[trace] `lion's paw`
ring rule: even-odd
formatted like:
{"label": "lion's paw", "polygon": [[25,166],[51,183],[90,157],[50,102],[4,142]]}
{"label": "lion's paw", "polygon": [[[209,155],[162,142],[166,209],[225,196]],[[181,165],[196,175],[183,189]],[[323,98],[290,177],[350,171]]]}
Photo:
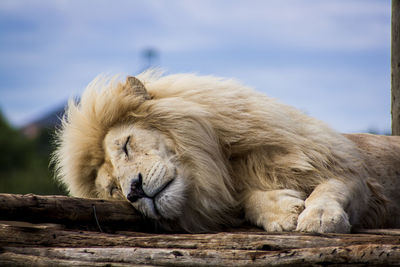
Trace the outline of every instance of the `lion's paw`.
{"label": "lion's paw", "polygon": [[296,191],[296,195],[291,192],[293,190],[289,190],[288,189],[286,193],[279,196],[275,204],[275,208],[262,216],[262,220],[261,224],[264,229],[269,232],[273,232],[292,231],[296,229],[298,217],[300,213],[304,210],[304,200],[299,197]]}
{"label": "lion's paw", "polygon": [[328,233],[349,233],[351,228],[351,227],[347,213],[343,209],[343,208],[337,205],[328,205],[316,205],[307,207],[298,217],[297,231],[307,232]]}

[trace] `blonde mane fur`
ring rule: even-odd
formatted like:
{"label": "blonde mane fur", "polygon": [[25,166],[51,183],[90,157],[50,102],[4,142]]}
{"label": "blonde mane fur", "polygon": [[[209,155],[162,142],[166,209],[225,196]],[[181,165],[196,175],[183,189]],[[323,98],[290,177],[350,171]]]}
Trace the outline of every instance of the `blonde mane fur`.
{"label": "blonde mane fur", "polygon": [[[248,196],[248,188],[262,190],[291,189],[310,194],[316,186],[330,178],[349,181],[357,185],[354,193],[365,206],[365,210],[354,210],[358,214],[366,214],[365,219],[359,224],[377,224],[372,218],[384,215],[383,200],[375,204],[369,200],[373,193],[368,193],[365,181],[368,177],[367,169],[357,147],[350,140],[335,132],[321,122],[246,87],[235,81],[208,76],[198,76],[190,74],[182,74],[162,76],[152,70],[136,76],[144,85],[152,99],[144,101],[140,96],[133,94],[116,78],[110,79],[100,76],[90,83],[79,101],[70,101],[58,135],[58,146],[55,156],[58,179],[66,185],[71,195],[82,197],[98,197],[95,187],[95,180],[99,169],[105,161],[103,139],[111,127],[124,124],[142,124],[161,132],[173,140],[180,165],[193,187],[185,211],[187,215],[179,221],[182,228],[189,231],[199,231],[215,229],[222,225],[235,224],[242,209],[241,204]],[[367,208],[372,203],[374,214],[369,214]],[[378,187],[376,195],[380,195]]]}

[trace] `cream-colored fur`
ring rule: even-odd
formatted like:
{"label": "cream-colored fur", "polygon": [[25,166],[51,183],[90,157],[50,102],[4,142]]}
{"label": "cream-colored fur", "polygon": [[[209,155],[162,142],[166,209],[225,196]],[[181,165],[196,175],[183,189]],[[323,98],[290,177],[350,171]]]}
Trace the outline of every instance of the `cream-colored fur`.
{"label": "cream-colored fur", "polygon": [[[379,176],[369,165],[365,154],[354,141],[330,129],[323,123],[248,88],[235,81],[208,76],[197,76],[190,74],[181,74],[165,76],[149,71],[123,82],[98,77],[86,89],[79,103],[70,102],[61,128],[58,133],[58,147],[55,154],[59,180],[66,184],[73,196],[129,199],[135,207],[145,215],[158,221],[166,228],[186,230],[192,232],[215,230],[220,228],[240,224],[243,218],[269,231],[349,232],[352,226],[379,227],[388,225],[388,208],[396,208],[399,200],[391,200],[392,194],[382,187]],[[400,171],[390,179],[400,181]],[[400,159],[398,146],[393,153]],[[398,139],[393,141],[396,145],[400,144]]]}

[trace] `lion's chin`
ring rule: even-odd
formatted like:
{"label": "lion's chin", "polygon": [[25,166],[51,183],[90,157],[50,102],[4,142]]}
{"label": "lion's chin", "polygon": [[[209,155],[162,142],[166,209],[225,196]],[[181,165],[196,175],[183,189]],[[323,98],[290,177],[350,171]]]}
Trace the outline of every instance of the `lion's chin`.
{"label": "lion's chin", "polygon": [[186,199],[185,194],[185,186],[181,179],[177,178],[166,188],[161,192],[159,193],[153,198],[144,197],[133,203],[132,204],[135,208],[139,210],[143,215],[149,218],[158,220],[163,219],[173,220],[177,218],[182,215],[183,209],[183,205]]}
{"label": "lion's chin", "polygon": [[149,198],[143,198],[133,203],[130,203],[146,217],[157,220],[161,218],[154,204],[154,203],[153,199]]}

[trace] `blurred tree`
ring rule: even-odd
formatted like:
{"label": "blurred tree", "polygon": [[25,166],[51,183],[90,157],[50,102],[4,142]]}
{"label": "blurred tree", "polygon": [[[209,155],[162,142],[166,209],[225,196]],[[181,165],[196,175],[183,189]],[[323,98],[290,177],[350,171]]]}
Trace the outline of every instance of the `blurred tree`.
{"label": "blurred tree", "polygon": [[51,135],[52,129],[42,129],[37,137],[33,139],[28,139],[17,130],[11,127],[0,111],[0,193],[19,193],[23,194],[27,193],[44,194],[66,194],[66,192],[61,186],[57,185],[53,178],[53,173],[49,168],[49,162],[51,150]]}
{"label": "blurred tree", "polygon": [[0,172],[4,172],[11,171],[17,168],[26,168],[28,164],[31,157],[33,157],[32,150],[33,147],[31,143],[24,139],[25,138],[16,131],[10,127],[0,111],[0,146],[1,150],[0,157]]}

